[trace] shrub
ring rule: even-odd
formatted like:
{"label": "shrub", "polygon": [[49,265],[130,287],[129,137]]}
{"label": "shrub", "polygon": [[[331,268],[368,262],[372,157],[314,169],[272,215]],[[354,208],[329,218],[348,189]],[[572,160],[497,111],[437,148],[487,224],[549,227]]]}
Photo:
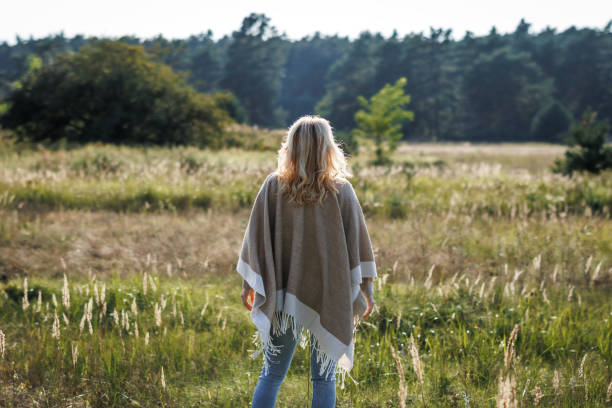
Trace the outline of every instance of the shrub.
{"label": "shrub", "polygon": [[606,137],[610,127],[608,121],[596,121],[597,113],[589,109],[583,115],[581,121],[573,123],[570,130],[570,135],[566,139],[566,143],[571,147],[575,148],[566,150],[564,159],[556,159],[551,168],[553,172],[571,176],[574,171],[586,171],[597,174],[608,168],[612,168],[612,146],[605,146]]}
{"label": "shrub", "polygon": [[248,116],[246,111],[244,107],[236,97],[234,94],[228,91],[222,91],[214,94],[213,96],[218,106],[228,112],[228,113],[233,120],[238,123],[248,123]]}
{"label": "shrub", "polygon": [[387,84],[368,100],[362,96],[358,96],[358,101],[363,108],[354,114],[354,118],[358,126],[355,130],[357,135],[373,140],[375,147],[375,158],[371,163],[375,165],[392,165],[391,153],[397,148],[397,144],[402,137],[402,124],[407,120],[414,120],[414,112],[405,109],[404,105],[408,104],[412,98],[404,93],[404,87],[408,81],[402,76],[393,84]]}
{"label": "shrub", "polygon": [[169,66],[157,62],[139,45],[131,45],[106,39],[94,41],[82,47],[79,51],[60,54],[54,62],[28,72],[21,80],[7,100],[9,107],[0,118],[0,123],[3,127],[14,130],[20,140],[35,142],[55,142],[84,143],[94,141],[122,144],[150,144],[173,145],[191,144],[201,146],[220,147],[224,126],[232,121],[228,113],[220,107],[224,95],[215,97],[197,92],[186,83],[184,76],[174,73]]}

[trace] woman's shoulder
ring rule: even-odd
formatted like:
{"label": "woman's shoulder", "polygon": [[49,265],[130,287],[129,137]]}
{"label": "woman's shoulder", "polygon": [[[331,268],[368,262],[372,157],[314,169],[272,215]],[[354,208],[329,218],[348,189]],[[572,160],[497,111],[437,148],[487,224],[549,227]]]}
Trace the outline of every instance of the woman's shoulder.
{"label": "woman's shoulder", "polygon": [[336,195],[338,196],[339,202],[343,207],[346,203],[351,202],[355,197],[355,193],[351,181],[344,177],[337,177],[335,180],[335,185],[337,189]]}
{"label": "woman's shoulder", "polygon": [[263,183],[263,185],[268,189],[272,191],[270,192],[276,193],[279,187],[279,175],[277,171],[275,171],[268,174],[267,175]]}
{"label": "woman's shoulder", "polygon": [[278,180],[278,175],[279,177],[278,171],[273,171],[266,176],[265,182],[277,182]]}
{"label": "woman's shoulder", "polygon": [[335,184],[338,189],[343,192],[352,190],[352,185],[349,179],[346,178],[341,176],[339,176],[335,178]]}
{"label": "woman's shoulder", "polygon": [[337,176],[335,179],[336,185],[346,186],[351,184],[349,180],[343,176]]}

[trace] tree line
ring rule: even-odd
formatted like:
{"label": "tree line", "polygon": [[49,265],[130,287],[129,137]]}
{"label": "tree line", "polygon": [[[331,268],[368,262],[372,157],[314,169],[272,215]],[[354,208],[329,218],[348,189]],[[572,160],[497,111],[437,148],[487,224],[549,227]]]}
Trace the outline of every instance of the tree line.
{"label": "tree line", "polygon": [[[478,37],[467,31],[461,40],[452,40],[450,29],[430,29],[428,35],[413,33],[400,37],[396,31],[386,39],[382,34],[364,31],[353,41],[347,37],[322,35],[318,32],[298,40],[290,40],[273,26],[266,15],[253,13],[242,20],[241,28],[215,41],[211,30],[185,39],[168,40],[160,36],[144,40],[131,36],[120,37],[119,41],[133,45],[142,45],[153,60],[166,64],[185,78],[186,82],[201,93],[225,95],[226,107],[234,120],[269,128],[285,127],[303,114],[314,113],[327,117],[337,131],[348,131],[358,127],[354,116],[360,108],[360,97],[370,98],[386,85],[394,83],[400,78],[406,78],[404,90],[410,97],[410,109],[414,114],[413,120],[404,122],[400,132],[403,140],[436,141],[518,141],[537,140],[559,142],[564,131],[588,109],[598,112],[599,119],[612,119],[612,20],[602,29],[571,27],[559,34],[553,27],[531,34],[529,24],[522,19],[513,33],[501,34],[493,26],[488,34]],[[18,37],[16,45],[0,44],[0,98],[7,98],[18,80],[31,68],[31,56],[36,55],[43,66],[54,63],[65,51],[76,51],[97,38],[78,36],[67,38],[60,34],[44,38],[24,40]]]}

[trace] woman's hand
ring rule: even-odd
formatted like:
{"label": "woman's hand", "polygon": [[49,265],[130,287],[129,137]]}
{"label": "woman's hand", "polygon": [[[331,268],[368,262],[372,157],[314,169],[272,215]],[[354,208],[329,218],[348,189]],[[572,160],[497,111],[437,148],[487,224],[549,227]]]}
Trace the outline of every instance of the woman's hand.
{"label": "woman's hand", "polygon": [[366,299],[367,304],[367,308],[365,312],[362,316],[362,319],[364,319],[370,315],[373,309],[375,302],[373,298],[373,293],[372,278],[366,278],[361,285],[361,289]]}
{"label": "woman's hand", "polygon": [[[242,290],[241,295],[243,305],[250,311],[252,310],[252,304],[254,300],[254,289],[250,288],[244,288],[243,286]],[[250,298],[251,303],[250,305],[249,300]]]}
{"label": "woman's hand", "polygon": [[373,307],[375,303],[373,298],[372,295],[365,295],[365,296],[367,303],[367,308],[365,312],[362,316],[362,319],[364,319],[370,315],[373,309]]}

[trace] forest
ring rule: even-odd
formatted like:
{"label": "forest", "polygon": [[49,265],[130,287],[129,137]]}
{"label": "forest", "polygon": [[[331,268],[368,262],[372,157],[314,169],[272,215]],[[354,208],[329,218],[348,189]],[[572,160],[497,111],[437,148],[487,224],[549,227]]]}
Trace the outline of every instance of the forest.
{"label": "forest", "polygon": [[[405,91],[412,98],[408,108],[414,112],[414,120],[402,125],[403,141],[432,141],[515,142],[536,141],[561,143],[560,132],[543,131],[546,123],[563,130],[590,108],[604,120],[612,119],[612,19],[603,29],[571,27],[562,32],[550,27],[538,33],[531,32],[529,23],[522,18],[513,33],[500,34],[493,25],[487,35],[478,37],[468,31],[460,40],[453,40],[451,29],[431,28],[429,33],[413,33],[400,37],[395,30],[387,39],[382,34],[364,31],[355,39],[316,32],[297,40],[289,40],[285,33],[280,33],[265,14],[252,13],[244,18],[240,27],[231,34],[215,40],[210,29],[184,39],[166,39],[161,35],[147,40],[128,35],[116,39],[127,44],[140,45],[159,62],[168,65],[200,93],[232,93],[240,104],[234,119],[239,122],[271,129],[286,127],[301,115],[315,113],[328,118],[339,135],[354,128],[359,96],[370,97],[385,85],[403,77],[407,80]],[[29,69],[32,56],[37,56],[43,65],[52,64],[61,52],[76,51],[96,38],[79,35],[67,39],[62,32],[48,37],[24,39],[16,36],[16,44],[0,43],[0,100],[8,97],[14,85]]]}

